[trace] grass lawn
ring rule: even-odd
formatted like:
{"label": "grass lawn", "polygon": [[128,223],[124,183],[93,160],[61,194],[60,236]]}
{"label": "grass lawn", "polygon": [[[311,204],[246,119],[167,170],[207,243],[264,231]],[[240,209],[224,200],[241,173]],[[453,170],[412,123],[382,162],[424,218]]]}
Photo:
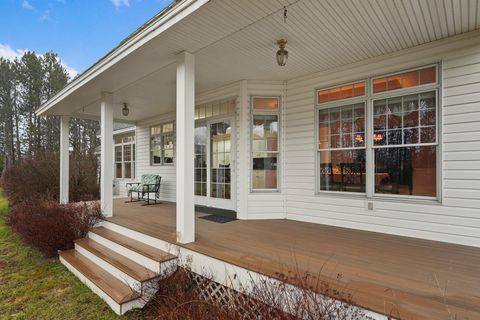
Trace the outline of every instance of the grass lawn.
{"label": "grass lawn", "polygon": [[[55,259],[47,259],[34,249],[24,245],[5,223],[5,218],[8,208],[7,200],[0,195],[0,319],[118,319],[114,312],[97,296],[93,293],[72,274]],[[131,319],[136,318],[133,312],[119,319]]]}

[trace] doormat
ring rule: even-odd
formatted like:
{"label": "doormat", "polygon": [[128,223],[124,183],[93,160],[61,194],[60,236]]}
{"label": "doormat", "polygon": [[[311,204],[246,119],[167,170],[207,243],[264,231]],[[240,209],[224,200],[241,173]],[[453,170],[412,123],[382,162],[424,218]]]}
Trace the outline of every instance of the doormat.
{"label": "doormat", "polygon": [[237,220],[235,217],[229,216],[217,215],[212,214],[204,216],[198,218],[203,219],[210,221],[218,223],[225,223]]}

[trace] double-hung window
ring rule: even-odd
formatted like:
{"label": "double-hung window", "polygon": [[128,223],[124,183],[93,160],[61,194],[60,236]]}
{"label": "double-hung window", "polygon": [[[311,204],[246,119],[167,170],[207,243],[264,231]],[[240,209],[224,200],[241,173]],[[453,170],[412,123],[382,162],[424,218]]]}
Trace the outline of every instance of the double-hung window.
{"label": "double-hung window", "polygon": [[319,187],[320,191],[365,192],[366,184],[366,120],[365,81],[355,83],[319,91],[317,96],[318,106],[318,139],[317,148],[320,170]]}
{"label": "double-hung window", "polygon": [[278,182],[279,144],[279,103],[280,99],[277,97],[252,97],[252,133],[251,131],[252,139],[251,153],[252,163],[252,191],[274,191],[279,189]]}
{"label": "double-hung window", "polygon": [[115,179],[135,179],[135,134],[128,134],[126,135],[120,135],[114,138],[115,145],[114,147],[115,153]]}
{"label": "double-hung window", "polygon": [[[356,192],[372,195],[411,196],[437,198],[438,118],[438,86],[436,65],[411,71],[373,78],[350,85],[318,90],[317,95],[319,191]],[[355,94],[355,86],[365,86],[370,83],[371,92],[357,90]]]}
{"label": "double-hung window", "polygon": [[373,79],[373,104],[373,128],[372,141],[374,169],[374,194],[403,195],[433,197],[437,197],[437,162],[438,144],[436,67],[432,66],[418,70],[411,71]]}
{"label": "double-hung window", "polygon": [[175,128],[173,122],[170,122],[159,125],[154,126],[150,128],[151,150],[150,152],[151,156],[151,165],[171,165],[174,163],[175,155]]}

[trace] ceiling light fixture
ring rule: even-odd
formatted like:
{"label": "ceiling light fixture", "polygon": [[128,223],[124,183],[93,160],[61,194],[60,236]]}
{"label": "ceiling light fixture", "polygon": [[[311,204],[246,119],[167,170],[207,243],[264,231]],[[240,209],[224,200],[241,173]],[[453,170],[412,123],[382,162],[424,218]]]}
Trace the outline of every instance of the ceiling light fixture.
{"label": "ceiling light fixture", "polygon": [[279,66],[285,66],[288,59],[288,51],[284,49],[287,43],[287,40],[283,39],[279,39],[281,40],[277,40],[277,45],[279,46],[279,50],[277,51],[276,56],[277,62]]}
{"label": "ceiling light fixture", "polygon": [[129,110],[128,105],[127,103],[123,103],[122,114],[123,116],[127,117],[129,114]]}

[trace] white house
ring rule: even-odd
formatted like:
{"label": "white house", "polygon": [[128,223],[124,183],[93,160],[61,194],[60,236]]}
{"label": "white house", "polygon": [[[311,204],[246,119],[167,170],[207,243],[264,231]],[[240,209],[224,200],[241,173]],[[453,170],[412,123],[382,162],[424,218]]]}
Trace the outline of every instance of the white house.
{"label": "white house", "polygon": [[[62,142],[68,139],[68,120],[74,116],[101,120],[101,206],[107,218],[104,228],[165,251],[169,243],[194,256],[194,267],[207,264],[219,271],[218,282],[224,283],[225,265],[266,275],[272,275],[239,258],[250,244],[265,248],[260,228],[271,235],[277,246],[294,247],[306,256],[329,252],[325,247],[327,233],[336,254],[355,252],[369,261],[357,266],[361,272],[344,270],[360,296],[358,305],[381,314],[389,314],[385,304],[395,305],[401,318],[441,318],[445,309],[429,276],[440,274],[449,280],[448,304],[460,317],[480,317],[480,164],[480,4],[478,0],[413,1],[351,1],[301,0],[269,1],[177,0],[136,31],[39,109],[38,115],[62,115]],[[147,207],[112,200],[113,178],[139,179],[144,173],[162,176],[159,197],[164,203]],[[214,227],[232,232],[219,240],[229,253],[215,255],[213,233],[205,232],[214,223],[195,219],[195,205],[234,211],[239,220]],[[113,121],[135,124],[135,145],[127,139],[113,148]],[[376,279],[374,287],[363,286],[365,294],[392,288],[401,294],[362,300],[362,291],[354,285],[359,278]],[[68,156],[61,159],[61,199],[68,201]],[[138,262],[143,260],[116,243],[111,239],[100,244]],[[122,153],[122,143],[133,146],[134,162]],[[243,249],[227,246],[235,238],[246,242]],[[285,40],[288,59],[283,67],[284,54],[277,41]],[[90,256],[90,260],[108,270],[109,265]],[[129,309],[113,302],[120,314]],[[68,145],[62,143],[62,155],[68,155]],[[161,231],[163,226],[171,228],[170,234]],[[130,113],[122,115],[125,102]],[[348,245],[342,234],[352,238]],[[372,265],[382,259],[383,267]],[[102,238],[94,233],[92,239]]]}

